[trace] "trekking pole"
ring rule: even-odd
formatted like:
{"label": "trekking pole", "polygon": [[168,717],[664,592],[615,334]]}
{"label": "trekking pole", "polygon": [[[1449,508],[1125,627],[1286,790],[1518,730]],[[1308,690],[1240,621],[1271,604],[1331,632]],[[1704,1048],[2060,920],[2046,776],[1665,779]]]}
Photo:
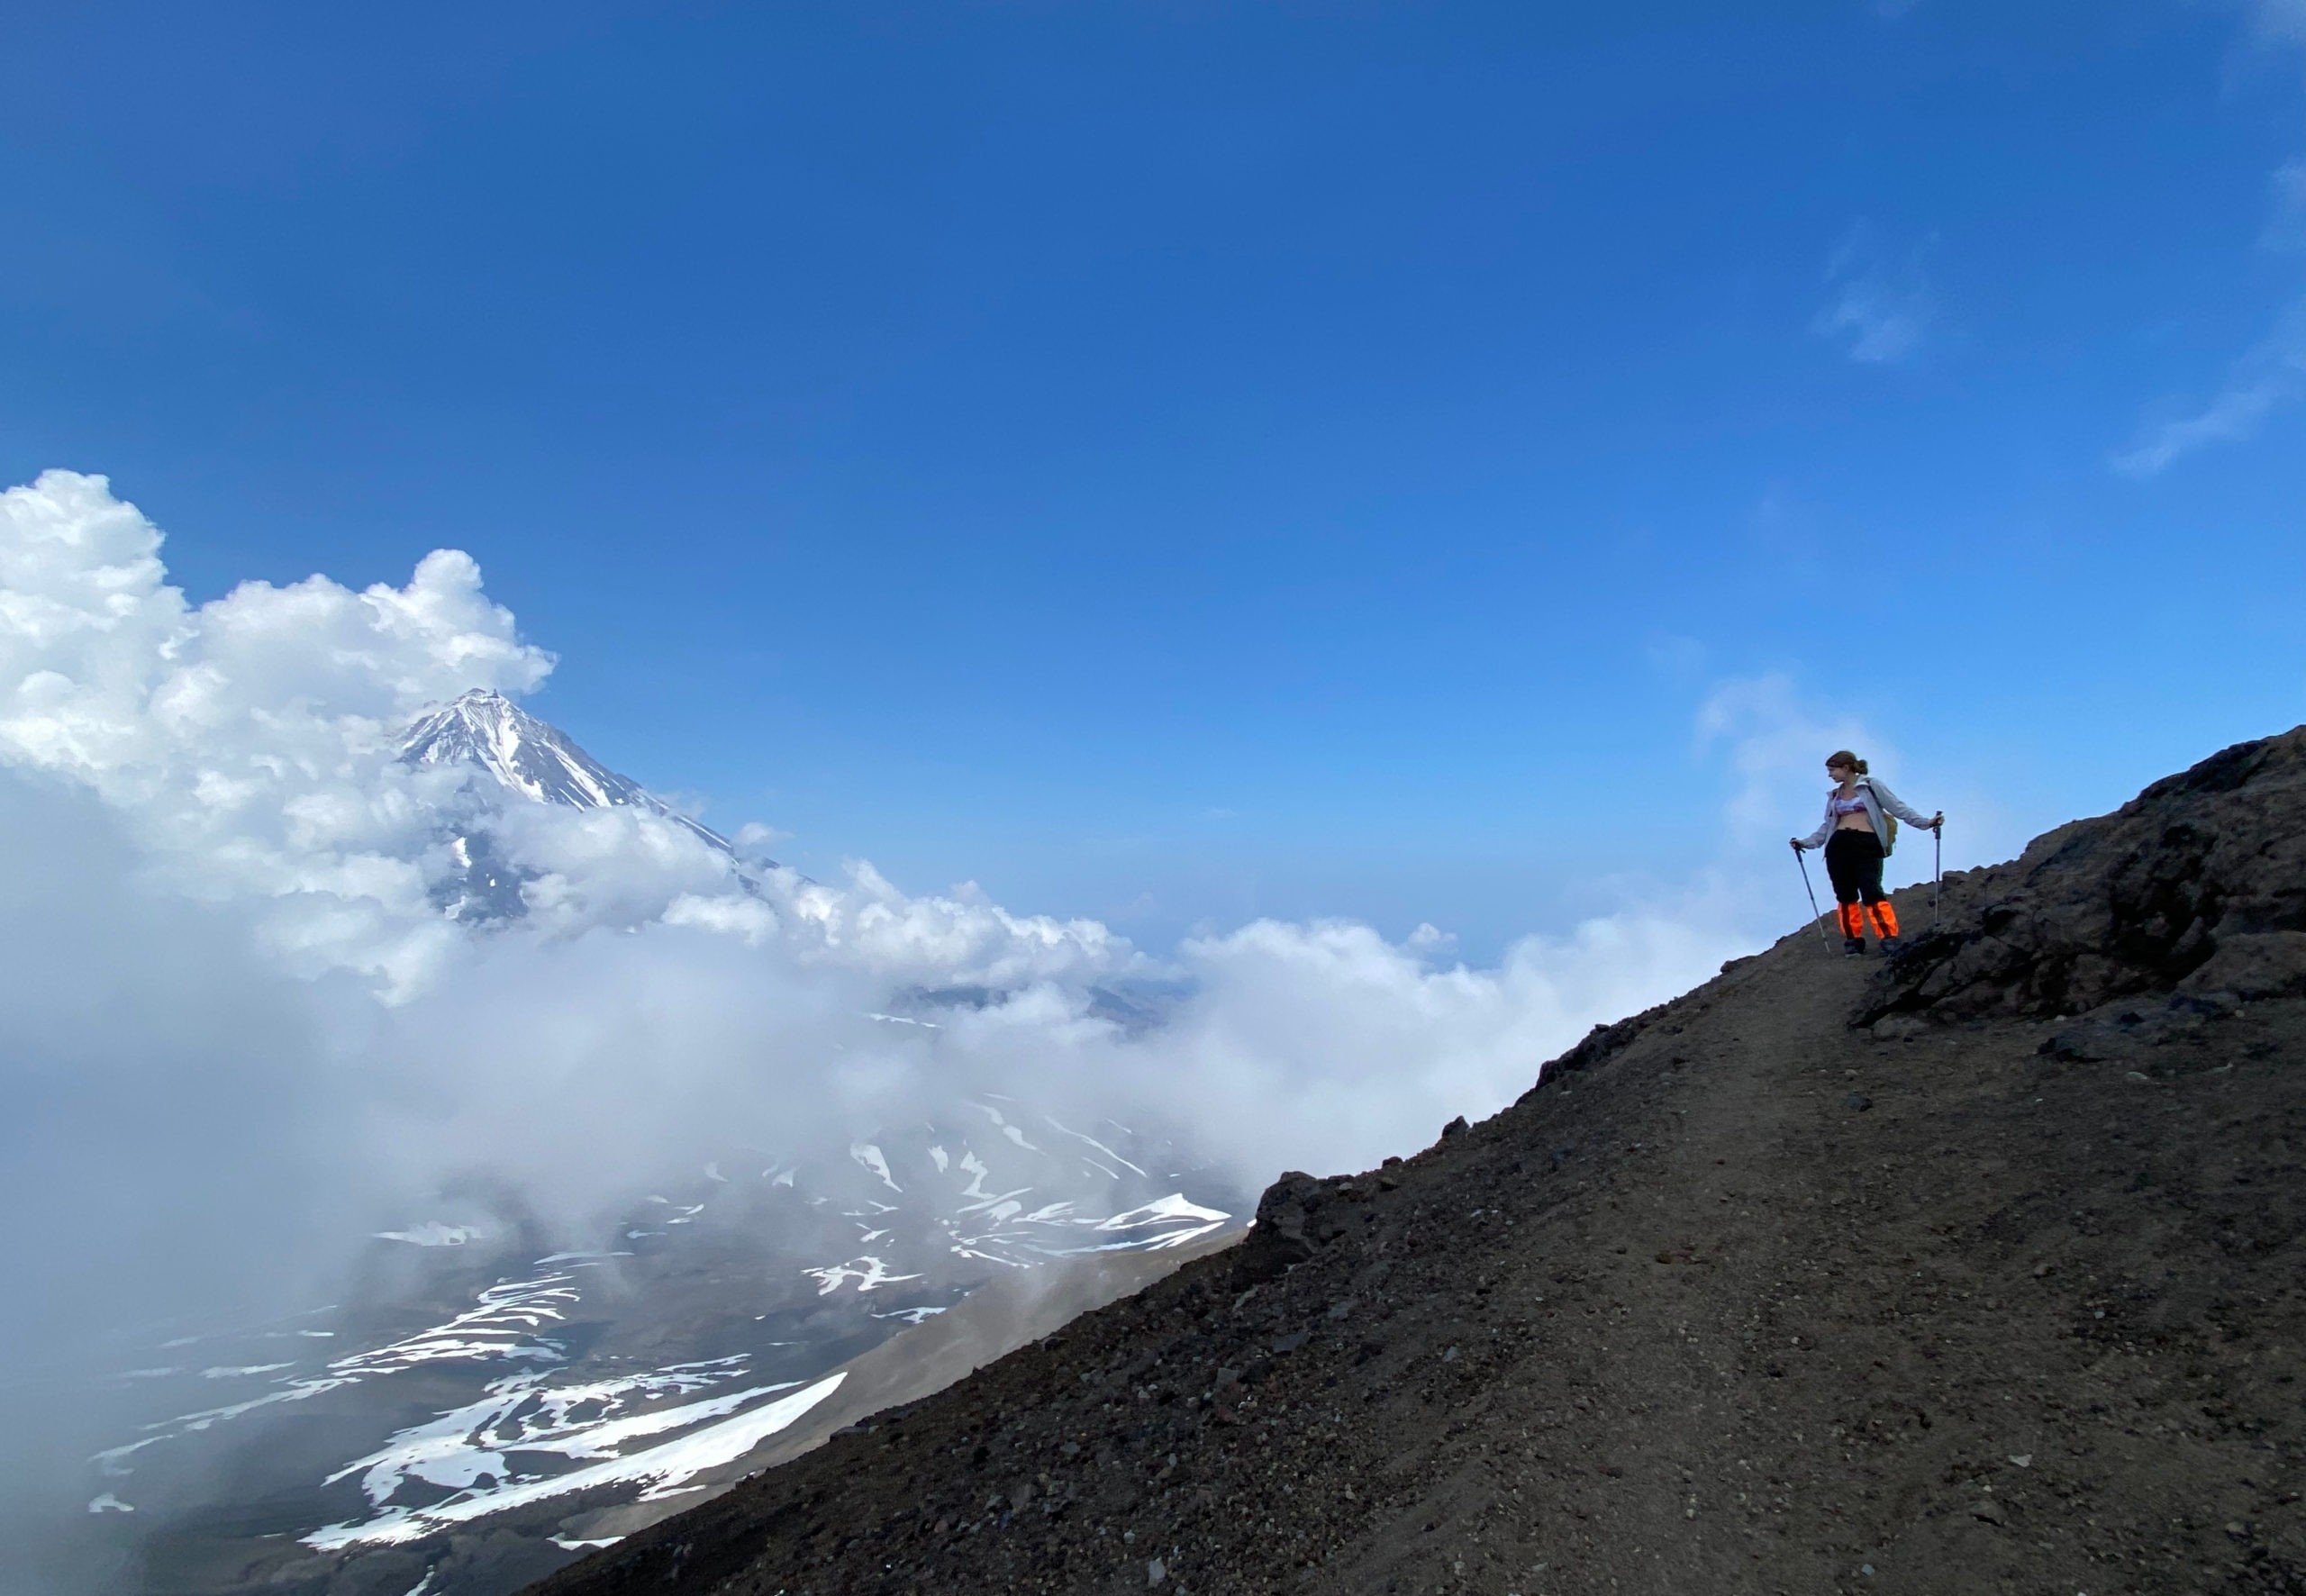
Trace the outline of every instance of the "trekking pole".
{"label": "trekking pole", "polygon": [[1830,953],[1831,942],[1823,929],[1821,911],[1818,908],[1811,881],[1807,875],[1806,861],[1802,857],[1803,849],[1796,843],[1794,849],[1804,884],[1813,911],[1813,922],[1822,943]]}
{"label": "trekking pole", "polygon": [[1932,930],[1934,934],[1939,928],[1939,911],[1940,884],[1942,877],[1942,821],[1933,828],[1933,865]]}

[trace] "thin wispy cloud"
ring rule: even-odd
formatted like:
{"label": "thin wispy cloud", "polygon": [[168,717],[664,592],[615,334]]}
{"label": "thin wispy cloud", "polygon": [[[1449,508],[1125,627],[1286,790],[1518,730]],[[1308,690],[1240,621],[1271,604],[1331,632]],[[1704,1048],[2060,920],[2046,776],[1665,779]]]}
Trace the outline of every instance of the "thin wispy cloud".
{"label": "thin wispy cloud", "polygon": [[2278,168],[2271,181],[2272,196],[2269,217],[2261,240],[2265,248],[2278,251],[2306,250],[2306,157],[2299,157]]}
{"label": "thin wispy cloud", "polygon": [[2113,456],[2114,467],[2125,475],[2141,478],[2156,475],[2181,458],[2208,445],[2247,440],[2257,433],[2268,415],[2294,394],[2296,382],[2276,376],[2229,385],[2202,410],[2152,427],[2137,443]]}
{"label": "thin wispy cloud", "polygon": [[2185,455],[2208,444],[2244,441],[2256,436],[2269,417],[2306,392],[2306,295],[2300,295],[2283,313],[2271,334],[2240,358],[2218,394],[2201,410],[2152,425],[2131,447],[2114,455],[2112,465],[2124,475],[2152,476]]}
{"label": "thin wispy cloud", "polygon": [[[2197,449],[2210,445],[2247,441],[2258,434],[2270,416],[2306,392],[2306,295],[2301,295],[2281,314],[2273,331],[2237,360],[2222,385],[2208,403],[2145,426],[2137,440],[2112,457],[2113,468],[2132,477],[2151,477]],[[2306,249],[2306,157],[2285,163],[2271,177],[2269,214],[2261,240],[2265,248],[2279,249]],[[2298,15],[2301,40],[2306,40],[2306,0],[2290,7]]]}
{"label": "thin wispy cloud", "polygon": [[1702,640],[1685,635],[1659,631],[1651,633],[1645,642],[1645,653],[1651,669],[1663,679],[1677,683],[1694,680],[1706,669],[1710,652]]}
{"label": "thin wispy cloud", "polygon": [[[2258,434],[2269,417],[2306,391],[2306,295],[2301,295],[2282,315],[2272,332],[2237,361],[2223,385],[2206,404],[2151,423],[2130,447],[2115,454],[2111,462],[2118,471],[2135,477],[2153,476],[2183,457],[2209,445],[2247,441]],[[2306,158],[2285,164],[2274,174],[2272,208],[2263,240],[2269,249],[2306,248]]]}
{"label": "thin wispy cloud", "polygon": [[2306,0],[2252,0],[2250,13],[2253,30],[2261,41],[2272,44],[2306,46]]}
{"label": "thin wispy cloud", "polygon": [[[1702,759],[1725,757],[1735,784],[1723,816],[1733,837],[1750,844],[1778,832],[1788,821],[1787,795],[1819,785],[1824,755],[1840,747],[1867,751],[1868,759],[1880,759],[1891,751],[1857,717],[1845,711],[1826,711],[1806,701],[1790,675],[1771,671],[1757,676],[1731,678],[1717,683],[1701,705],[1694,725],[1693,754]],[[1796,810],[1793,818],[1804,819],[1807,812]]]}
{"label": "thin wispy cloud", "polygon": [[[2222,385],[2207,403],[2147,423],[2132,444],[2109,457],[2112,468],[2131,477],[2150,477],[2205,446],[2247,441],[2259,434],[2271,416],[2306,392],[2306,294],[2300,295],[2279,316],[2273,331],[2235,361]],[[2271,175],[2268,215],[2259,240],[2264,248],[2279,250],[2306,249],[2306,156],[2287,160]],[[2261,47],[2306,47],[2306,0],[2249,0],[2247,12],[2250,38]]]}
{"label": "thin wispy cloud", "polygon": [[1810,322],[1812,333],[1840,345],[1850,359],[1860,364],[1893,364],[1908,358],[1920,347],[1935,316],[1932,295],[1918,258],[1895,258],[1881,247],[1871,228],[1860,223],[1833,251],[1823,275],[1832,295]]}

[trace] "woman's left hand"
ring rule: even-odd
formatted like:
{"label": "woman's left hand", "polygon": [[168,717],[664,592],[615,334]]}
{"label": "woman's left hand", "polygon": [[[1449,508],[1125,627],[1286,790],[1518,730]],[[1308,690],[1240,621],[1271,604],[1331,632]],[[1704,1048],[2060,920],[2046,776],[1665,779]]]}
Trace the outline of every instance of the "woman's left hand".
{"label": "woman's left hand", "polygon": [[1933,816],[1929,827],[1934,831],[1942,830],[1945,818],[1942,812],[1938,812]]}

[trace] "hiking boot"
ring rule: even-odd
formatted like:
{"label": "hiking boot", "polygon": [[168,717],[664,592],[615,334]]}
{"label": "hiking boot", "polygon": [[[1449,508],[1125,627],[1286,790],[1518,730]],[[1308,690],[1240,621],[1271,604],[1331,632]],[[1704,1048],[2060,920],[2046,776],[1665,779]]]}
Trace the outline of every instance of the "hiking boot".
{"label": "hiking boot", "polygon": [[1893,936],[1880,939],[1879,945],[1882,955],[1887,957],[1895,958],[1904,950],[1904,945],[1899,937]]}
{"label": "hiking boot", "polygon": [[1845,939],[1842,951],[1845,957],[1863,957],[1865,950],[1865,945],[1862,939],[1850,938]]}

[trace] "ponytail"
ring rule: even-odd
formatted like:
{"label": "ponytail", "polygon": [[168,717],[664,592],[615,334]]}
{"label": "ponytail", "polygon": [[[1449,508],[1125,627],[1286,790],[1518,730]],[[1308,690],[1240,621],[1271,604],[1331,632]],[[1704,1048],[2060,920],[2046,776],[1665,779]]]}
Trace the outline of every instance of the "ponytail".
{"label": "ponytail", "polygon": [[1868,763],[1848,749],[1835,751],[1825,763],[1850,766],[1858,775],[1869,775]]}

